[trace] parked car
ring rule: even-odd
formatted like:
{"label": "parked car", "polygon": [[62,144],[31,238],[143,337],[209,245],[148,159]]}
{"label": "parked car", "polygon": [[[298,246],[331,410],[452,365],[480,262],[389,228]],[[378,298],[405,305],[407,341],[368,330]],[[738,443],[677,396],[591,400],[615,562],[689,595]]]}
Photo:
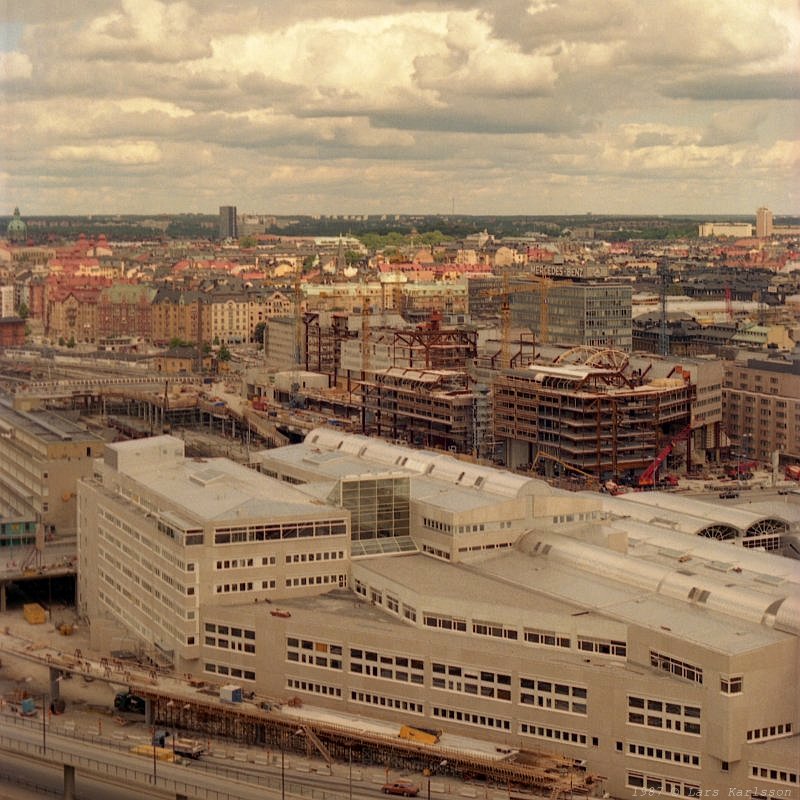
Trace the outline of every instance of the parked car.
{"label": "parked car", "polygon": [[724,499],[735,499],[739,497],[739,493],[735,491],[731,490],[727,490],[719,493],[719,498]]}
{"label": "parked car", "polygon": [[400,780],[388,783],[383,785],[381,791],[385,794],[397,795],[407,797],[414,797],[418,795],[420,790],[419,786],[407,780]]}
{"label": "parked car", "polygon": [[114,707],[119,711],[140,714],[145,714],[146,710],[146,704],[144,699],[130,692],[122,692],[116,694],[114,702]]}

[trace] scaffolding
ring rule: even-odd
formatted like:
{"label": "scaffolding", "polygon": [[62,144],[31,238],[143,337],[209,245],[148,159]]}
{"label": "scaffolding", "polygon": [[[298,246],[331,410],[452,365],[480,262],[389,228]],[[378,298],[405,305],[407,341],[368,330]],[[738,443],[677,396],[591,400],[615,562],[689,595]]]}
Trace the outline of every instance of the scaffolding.
{"label": "scaffolding", "polygon": [[560,753],[496,745],[483,751],[459,748],[438,737],[436,743],[423,743],[400,736],[403,726],[383,723],[384,730],[366,728],[359,717],[352,717],[352,726],[338,716],[335,721],[311,710],[304,712],[299,697],[268,698],[249,693],[234,703],[221,698],[221,685],[186,673],[179,677],[151,662],[144,663],[120,656],[93,660],[77,649],[70,654],[7,632],[0,632],[0,652],[49,669],[50,700],[58,700],[60,680],[69,675],[106,683],[116,690],[120,685],[127,686],[126,693],[143,699],[145,724],[201,736],[229,739],[237,743],[276,751],[320,758],[330,765],[333,760],[350,764],[379,765],[387,769],[429,772],[508,787],[510,792],[544,792],[553,800],[572,800],[576,796],[602,796],[605,777],[587,772],[584,762]]}
{"label": "scaffolding", "polygon": [[477,357],[477,331],[441,329],[441,313],[434,311],[431,315],[429,321],[420,325],[412,331],[395,331],[392,348],[394,366],[404,365],[410,368],[423,369],[464,370],[468,361]]}
{"label": "scaffolding", "polygon": [[422,744],[395,736],[351,728],[341,724],[284,714],[270,707],[264,709],[251,705],[221,704],[215,695],[204,699],[191,699],[152,688],[135,686],[135,693],[150,702],[154,723],[192,732],[196,735],[213,735],[282,752],[304,753],[306,757],[320,757],[329,764],[335,761],[417,771],[436,770],[437,774],[445,774],[507,786],[510,790],[546,792],[552,799],[591,795],[601,788],[602,776],[588,774],[581,762],[557,753],[506,748],[498,748],[498,757],[463,751],[447,746]]}
{"label": "scaffolding", "polygon": [[465,453],[471,453],[475,446],[475,397],[469,386],[469,377],[461,371],[405,369],[395,367],[374,374],[373,379],[362,384],[361,395],[365,418],[368,422],[365,432],[414,444]]}
{"label": "scaffolding", "polygon": [[543,458],[562,463],[569,469],[591,474],[599,479],[639,472],[652,463],[666,442],[689,424],[695,388],[685,375],[643,382],[643,376],[627,373],[627,358],[622,364],[602,363],[596,353],[586,355],[583,364],[539,365],[529,370],[508,372],[497,377],[494,383],[494,436],[509,448],[515,443],[525,443],[528,448],[528,463]]}

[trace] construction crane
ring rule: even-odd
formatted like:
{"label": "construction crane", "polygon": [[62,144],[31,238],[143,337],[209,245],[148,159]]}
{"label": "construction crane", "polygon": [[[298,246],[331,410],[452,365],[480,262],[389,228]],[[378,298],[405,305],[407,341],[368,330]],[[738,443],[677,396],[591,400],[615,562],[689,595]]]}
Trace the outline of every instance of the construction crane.
{"label": "construction crane", "polygon": [[361,329],[362,351],[362,378],[367,381],[367,374],[371,368],[371,322],[370,318],[372,312],[366,294],[359,291],[361,302]]}
{"label": "construction crane", "polygon": [[593,484],[597,483],[597,476],[584,470],[578,468],[566,462],[557,456],[539,450],[537,453],[531,465],[530,470],[535,472],[540,460],[544,460],[549,461],[560,466],[566,471],[575,473],[583,477],[587,484]]}
{"label": "construction crane", "polygon": [[295,273],[293,285],[293,351],[291,381],[289,399],[290,407],[297,407],[301,405],[300,392],[300,372],[303,362],[302,356],[303,342],[302,330],[303,326],[302,313],[302,302],[303,298],[302,287],[302,268],[298,265],[295,269]]}
{"label": "construction crane", "polygon": [[524,281],[534,284],[530,286],[515,285],[512,290],[508,272],[505,272],[502,277],[503,284],[501,289],[487,289],[481,292],[482,297],[500,297],[502,301],[500,309],[501,335],[501,347],[500,356],[501,366],[510,367],[511,363],[510,349],[511,345],[511,316],[510,301],[511,295],[527,292],[538,292],[540,296],[539,317],[539,343],[547,343],[548,335],[547,296],[550,279],[539,276],[529,275],[524,276]]}
{"label": "construction crane", "polygon": [[659,452],[653,461],[640,475],[638,481],[638,486],[642,488],[655,485],[657,472],[659,468],[669,455],[677,444],[688,439],[692,431],[691,425],[688,425],[674,436],[670,440]]}
{"label": "construction crane", "polygon": [[299,368],[302,362],[302,302],[303,298],[302,287],[302,269],[298,266],[295,271],[293,287],[293,306],[294,328],[294,364]]}
{"label": "construction crane", "polygon": [[372,367],[371,356],[371,310],[367,291],[360,285],[356,292],[359,299],[361,311],[361,382],[360,386],[361,404],[361,428],[363,433],[367,433],[367,398],[370,380],[369,373]]}
{"label": "construction crane", "polygon": [[660,307],[660,318],[658,344],[658,354],[664,357],[669,356],[669,340],[667,320],[667,302],[668,286],[670,279],[670,270],[668,258],[664,257],[659,261],[658,268],[659,285]]}

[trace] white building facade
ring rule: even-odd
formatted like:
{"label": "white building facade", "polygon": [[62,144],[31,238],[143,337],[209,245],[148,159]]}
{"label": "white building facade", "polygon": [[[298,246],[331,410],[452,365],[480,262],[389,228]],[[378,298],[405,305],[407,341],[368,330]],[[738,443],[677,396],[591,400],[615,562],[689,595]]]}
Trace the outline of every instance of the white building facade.
{"label": "white building facade", "polygon": [[499,747],[556,752],[585,763],[589,771],[604,775],[610,795],[728,796],[731,786],[757,796],[799,797],[800,572],[796,561],[654,526],[629,526],[603,510],[599,495],[562,493],[529,479],[433,453],[319,428],[302,443],[260,453],[260,475],[216,459],[203,463],[183,457],[180,441],[166,437],[109,446],[93,478],[80,484],[80,606],[93,628],[111,620],[170,658],[176,669],[226,681],[235,678],[250,690],[333,709],[495,741]]}

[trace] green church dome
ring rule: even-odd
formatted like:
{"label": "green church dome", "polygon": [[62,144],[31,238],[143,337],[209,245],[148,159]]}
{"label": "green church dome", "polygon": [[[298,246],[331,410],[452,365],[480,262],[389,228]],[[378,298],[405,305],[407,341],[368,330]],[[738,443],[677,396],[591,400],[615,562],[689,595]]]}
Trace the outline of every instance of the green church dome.
{"label": "green church dome", "polygon": [[7,227],[7,238],[11,241],[17,242],[24,241],[27,237],[27,225],[21,218],[19,208],[15,208],[12,220],[9,223]]}

